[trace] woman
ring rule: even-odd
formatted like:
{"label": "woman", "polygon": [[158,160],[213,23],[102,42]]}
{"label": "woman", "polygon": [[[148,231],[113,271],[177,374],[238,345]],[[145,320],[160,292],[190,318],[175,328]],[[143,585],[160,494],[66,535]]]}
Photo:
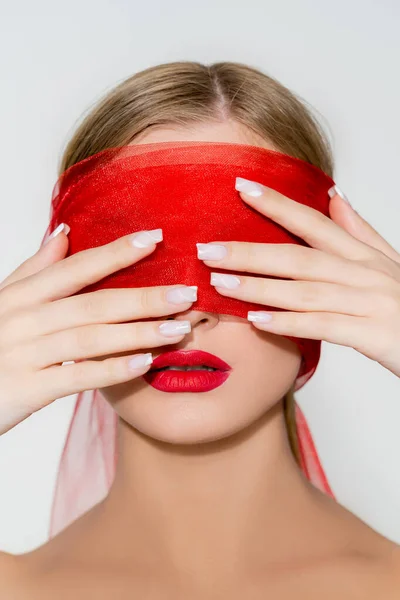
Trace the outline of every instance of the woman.
{"label": "woman", "polygon": [[[1,555],[0,574],[4,598],[174,598],[398,598],[400,593],[400,553],[397,545],[383,537],[305,478],[298,465],[296,432],[293,427],[294,386],[301,361],[300,349],[285,336],[311,337],[353,347],[400,377],[400,354],[397,342],[400,325],[400,255],[349,206],[338,188],[330,191],[330,219],[256,182],[238,179],[237,188],[244,202],[296,234],[314,248],[313,260],[284,261],[268,253],[268,243],[260,246],[222,240],[214,247],[199,245],[199,258],[209,267],[244,271],[237,288],[227,276],[212,280],[219,294],[287,309],[273,312],[269,323],[195,310],[196,280],[183,291],[181,286],[155,287],[145,297],[142,289],[112,290],[105,303],[96,291],[87,296],[71,296],[76,290],[150,255],[162,239],[162,231],[137,232],[67,259],[69,225],[62,226],[35,255],[20,266],[1,286],[1,385],[4,401],[0,414],[1,434],[56,398],[97,387],[118,416],[119,453],[114,480],[106,497],[42,547],[21,556]],[[106,148],[169,141],[197,141],[248,144],[278,151],[311,163],[331,176],[334,166],[326,137],[304,105],[284,86],[257,70],[238,63],[220,63],[210,66],[180,61],[143,70],[118,86],[87,116],[66,148],[59,173]],[[169,350],[201,350],[212,354],[233,367],[228,380],[208,394],[191,394],[190,402],[168,397],[142,381],[153,357]],[[73,365],[61,365],[60,348],[68,348]],[[309,282],[302,288],[293,281],[267,279],[272,276]],[[226,248],[226,258],[211,253]],[[123,325],[113,325],[116,313]]]}

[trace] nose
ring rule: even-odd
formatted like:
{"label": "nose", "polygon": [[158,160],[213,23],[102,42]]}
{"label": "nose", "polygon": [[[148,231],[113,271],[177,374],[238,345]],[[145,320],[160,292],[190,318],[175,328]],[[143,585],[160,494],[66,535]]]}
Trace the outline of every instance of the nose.
{"label": "nose", "polygon": [[216,313],[194,310],[189,309],[178,314],[173,316],[168,317],[167,320],[188,320],[191,324],[192,331],[196,326],[206,326],[207,328],[211,328],[215,326],[219,321],[219,315]]}

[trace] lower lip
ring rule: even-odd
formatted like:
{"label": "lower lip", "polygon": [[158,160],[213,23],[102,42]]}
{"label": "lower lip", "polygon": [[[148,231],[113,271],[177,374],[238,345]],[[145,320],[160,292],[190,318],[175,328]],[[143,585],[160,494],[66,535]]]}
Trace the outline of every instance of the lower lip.
{"label": "lower lip", "polygon": [[148,372],[142,376],[151,386],[158,390],[172,393],[181,392],[206,392],[215,389],[224,383],[229,376],[229,371],[223,371],[219,370],[213,371],[185,371],[167,370],[169,371]]}

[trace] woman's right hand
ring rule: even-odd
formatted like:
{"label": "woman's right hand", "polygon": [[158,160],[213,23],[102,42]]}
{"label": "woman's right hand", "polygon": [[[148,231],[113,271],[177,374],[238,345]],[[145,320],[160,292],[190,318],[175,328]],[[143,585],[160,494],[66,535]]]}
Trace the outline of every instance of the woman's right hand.
{"label": "woman's right hand", "polygon": [[[196,298],[196,286],[175,285],[140,288],[106,289],[70,296],[76,292],[114,272],[137,262],[153,252],[157,242],[162,240],[162,231],[140,232],[122,237],[106,245],[85,250],[65,258],[68,247],[67,226],[0,283],[0,435],[56,399],[82,391],[104,387],[134,379],[150,369],[152,357],[150,353],[125,355],[99,360],[98,357],[177,343],[191,330],[188,321],[174,321],[180,329],[177,334],[163,334],[159,328],[163,321],[139,321],[148,318],[169,315],[189,309]],[[79,362],[65,365],[61,363],[75,360]],[[173,322],[164,321],[169,329]],[[134,239],[139,246],[133,245]]]}

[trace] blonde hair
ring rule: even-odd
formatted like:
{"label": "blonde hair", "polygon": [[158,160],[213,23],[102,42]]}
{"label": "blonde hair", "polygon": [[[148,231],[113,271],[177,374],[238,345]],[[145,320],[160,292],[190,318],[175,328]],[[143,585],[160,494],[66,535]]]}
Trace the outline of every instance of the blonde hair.
{"label": "blonde hair", "polygon": [[[232,62],[220,62],[209,65],[188,61],[179,61],[154,66],[134,74],[113,88],[92,108],[75,131],[65,149],[60,162],[59,175],[74,164],[105,149],[129,143],[147,128],[155,126],[175,126],[182,127],[204,123],[220,122],[229,119],[242,124],[272,144],[280,151],[313,164],[332,177],[334,168],[332,151],[328,138],[311,109],[305,102],[276,80],[257,69],[244,64]],[[295,401],[293,387],[283,398],[283,407],[290,446],[299,465],[299,451],[295,417]]]}

